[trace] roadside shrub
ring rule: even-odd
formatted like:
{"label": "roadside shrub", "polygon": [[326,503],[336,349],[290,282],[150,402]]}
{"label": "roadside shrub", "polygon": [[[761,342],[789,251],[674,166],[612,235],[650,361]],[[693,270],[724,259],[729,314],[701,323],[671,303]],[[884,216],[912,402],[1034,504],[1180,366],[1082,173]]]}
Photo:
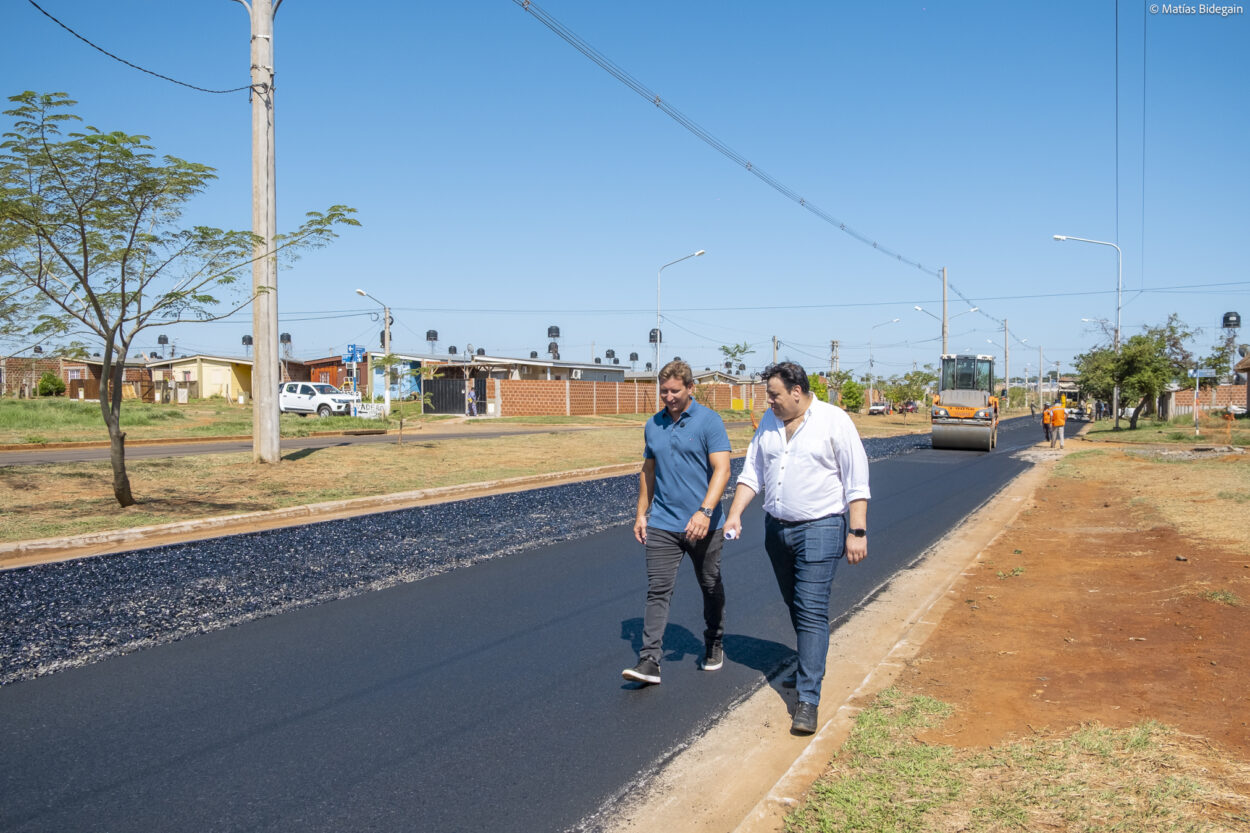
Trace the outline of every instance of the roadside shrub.
{"label": "roadside shrub", "polygon": [[828,386],[819,375],[814,373],[808,375],[809,384],[809,388],[816,398],[822,401],[829,402],[829,393]]}
{"label": "roadside shrub", "polygon": [[842,400],[841,407],[850,412],[857,412],[863,407],[865,394],[863,386],[854,380],[847,380],[842,386],[841,390]]}
{"label": "roadside shrub", "polygon": [[39,396],[59,396],[64,394],[66,390],[66,383],[58,376],[51,372],[45,372],[40,378],[37,385],[37,391]]}

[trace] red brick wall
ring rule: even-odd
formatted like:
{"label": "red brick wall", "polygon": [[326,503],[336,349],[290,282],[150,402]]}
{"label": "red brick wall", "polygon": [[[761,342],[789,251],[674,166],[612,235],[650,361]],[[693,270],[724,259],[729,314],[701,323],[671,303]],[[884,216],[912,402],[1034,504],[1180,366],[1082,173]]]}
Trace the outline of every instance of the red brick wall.
{"label": "red brick wall", "polygon": [[[624,413],[650,413],[654,411],[655,391],[652,384],[579,381],[515,380],[489,379],[487,390],[487,400],[499,403],[499,416],[559,415],[606,415]],[[754,397],[754,410],[762,412],[766,406],[764,385],[700,385],[700,395],[709,406],[718,410],[729,409],[733,398]]]}
{"label": "red brick wall", "polygon": [[[47,371],[62,378],[62,360],[58,358],[11,357],[0,361],[4,369],[4,390],[0,394],[18,396],[25,387],[28,396],[32,397],[36,395],[38,380]],[[76,368],[83,365],[75,364]]]}
{"label": "red brick wall", "polygon": [[[1247,385],[1220,385],[1212,389],[1204,389],[1198,391],[1198,404],[1201,409],[1216,409],[1223,408],[1230,404],[1247,405]],[[1194,398],[1193,387],[1176,392],[1174,402],[1179,406],[1187,406],[1192,409]]]}
{"label": "red brick wall", "polygon": [[558,415],[566,415],[566,382],[553,380],[487,380],[498,384],[499,394],[493,398],[500,402],[499,416]]}

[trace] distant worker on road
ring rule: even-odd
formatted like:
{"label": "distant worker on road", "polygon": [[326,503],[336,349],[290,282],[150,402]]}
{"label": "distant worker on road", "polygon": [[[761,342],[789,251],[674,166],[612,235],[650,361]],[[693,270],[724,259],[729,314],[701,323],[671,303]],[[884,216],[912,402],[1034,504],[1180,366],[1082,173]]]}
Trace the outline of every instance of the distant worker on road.
{"label": "distant worker on road", "polygon": [[474,417],[478,416],[476,398],[475,386],[473,380],[468,380],[467,405],[467,415]]}
{"label": "distant worker on road", "polygon": [[1044,432],[1044,437],[1046,441],[1051,440],[1051,427],[1052,417],[1050,404],[1045,404],[1042,416],[1042,421]]}
{"label": "distant worker on road", "polygon": [[678,569],[685,555],[689,555],[703,594],[705,652],[701,668],[711,672],[723,667],[723,621],[725,597],[720,568],[724,517],[720,502],[730,478],[730,442],[721,416],[693,399],[695,384],[689,364],[675,359],[659,371],[659,393],[665,407],[646,422],[644,433],[645,446],[634,530],[635,538],[645,546],[648,585],[641,648],[637,665],[622,672],[624,679],[650,684],[660,684],[662,643]]}
{"label": "distant worker on road", "polygon": [[867,506],[870,495],[868,460],[856,427],[844,410],[813,397],[805,370],[793,362],[781,362],[763,371],[770,408],[750,444],[724,528],[732,538],[741,534],[743,511],[756,495],[763,492],[765,516],[764,544],[796,634],[798,665],[796,680],[798,700],[790,729],[797,734],[811,734],[818,729],[818,709],[829,644],[829,601],[837,561],[844,556],[852,566],[867,557]]}
{"label": "distant worker on road", "polygon": [[1050,447],[1055,449],[1057,441],[1059,449],[1064,447],[1064,428],[1067,416],[1064,408],[1062,402],[1057,402],[1047,411],[1051,414],[1050,437]]}

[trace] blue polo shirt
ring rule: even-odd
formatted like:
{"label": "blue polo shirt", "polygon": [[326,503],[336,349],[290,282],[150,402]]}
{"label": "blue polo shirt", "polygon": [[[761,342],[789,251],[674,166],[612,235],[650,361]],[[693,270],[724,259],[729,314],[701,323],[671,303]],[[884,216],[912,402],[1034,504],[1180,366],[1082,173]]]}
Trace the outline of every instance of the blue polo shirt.
{"label": "blue polo shirt", "polygon": [[[649,526],[676,533],[682,533],[690,519],[699,509],[707,493],[707,488],[713,469],[708,456],[714,452],[729,452],[731,447],[723,421],[717,413],[692,399],[688,407],[675,422],[664,408],[645,424],[645,458],[655,460],[655,489],[648,522]],[[710,530],[723,527],[723,512],[718,501],[710,523]]]}

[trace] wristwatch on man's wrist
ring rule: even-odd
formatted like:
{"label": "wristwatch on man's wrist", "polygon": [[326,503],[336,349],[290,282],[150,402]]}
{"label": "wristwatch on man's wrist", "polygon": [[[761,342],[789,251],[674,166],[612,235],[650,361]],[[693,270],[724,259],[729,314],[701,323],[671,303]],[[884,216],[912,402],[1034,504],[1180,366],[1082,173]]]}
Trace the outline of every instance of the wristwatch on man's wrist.
{"label": "wristwatch on man's wrist", "polygon": [[852,528],[848,529],[848,533],[853,536],[862,538],[867,536],[867,530],[864,528]]}
{"label": "wristwatch on man's wrist", "polygon": [[700,506],[699,511],[705,516],[710,519],[713,515],[714,509]]}

